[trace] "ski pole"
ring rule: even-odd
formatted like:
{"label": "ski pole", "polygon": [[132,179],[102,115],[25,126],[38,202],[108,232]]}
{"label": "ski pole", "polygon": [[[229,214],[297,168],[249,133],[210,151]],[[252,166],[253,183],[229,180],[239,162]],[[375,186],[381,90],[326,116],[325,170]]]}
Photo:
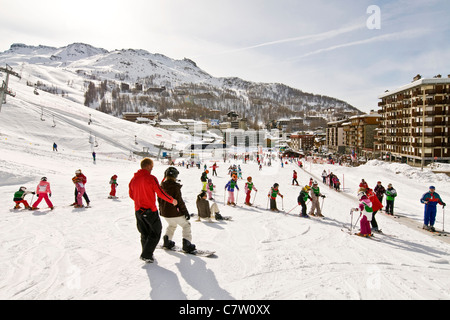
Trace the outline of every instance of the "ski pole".
{"label": "ski pole", "polygon": [[256,197],[256,195],[258,191],[255,191],[255,193],[252,204],[253,205],[255,201]]}
{"label": "ski pole", "polygon": [[353,234],[353,221],[352,223],[353,219],[353,215],[354,209],[352,208],[350,212],[351,214],[351,219],[350,230],[350,234]]}
{"label": "ski pole", "polygon": [[324,198],[322,198],[321,212],[322,213],[324,201]]}
{"label": "ski pole", "polygon": [[269,205],[270,197],[268,197],[266,208],[268,210],[269,209]]}
{"label": "ski pole", "polygon": [[443,207],[443,232],[445,232],[445,229],[444,231],[445,227],[445,204]]}
{"label": "ski pole", "polygon": [[300,205],[296,205],[295,207],[288,212],[288,215],[290,213],[298,207]]}
{"label": "ski pole", "polygon": [[361,218],[361,214],[360,214],[355,224],[352,229],[356,227],[356,225],[360,219]]}
{"label": "ski pole", "polygon": [[282,209],[284,212],[284,197],[282,197]]}

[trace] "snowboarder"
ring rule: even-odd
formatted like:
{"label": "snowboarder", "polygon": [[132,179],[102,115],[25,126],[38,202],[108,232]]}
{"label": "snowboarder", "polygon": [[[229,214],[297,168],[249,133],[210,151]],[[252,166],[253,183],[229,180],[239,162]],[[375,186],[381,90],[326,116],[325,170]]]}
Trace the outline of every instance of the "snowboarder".
{"label": "snowboarder", "polygon": [[309,198],[311,201],[311,197],[309,196],[309,192],[311,189],[312,188],[308,185],[305,185],[302,189],[297,199],[298,204],[301,205],[302,209],[301,214],[300,212],[300,217],[308,217],[307,212],[307,206],[306,204]]}
{"label": "snowboarder", "polygon": [[111,190],[108,198],[113,199],[117,199],[116,194],[116,189],[118,185],[117,180],[117,175],[113,175],[110,180],[109,184],[111,185]]}
{"label": "snowboarder", "polygon": [[372,207],[372,203],[368,197],[365,192],[365,188],[361,187],[359,190],[358,194],[359,204],[359,210],[361,211],[360,226],[360,232],[356,234],[359,236],[368,237],[372,236],[370,222],[372,219],[372,215],[373,211]]}
{"label": "snowboarder", "polygon": [[14,208],[15,209],[21,209],[20,204],[24,204],[26,210],[27,209],[31,209],[31,208],[26,200],[24,199],[27,194],[36,194],[35,192],[27,191],[27,188],[23,186],[18,190],[18,191],[14,193],[14,197],[13,200],[16,204]]}
{"label": "snowboarder", "polygon": [[43,199],[45,200],[49,208],[53,211],[54,207],[52,203],[49,198],[52,194],[50,186],[50,183],[48,182],[46,177],[42,177],[41,180],[36,189],[36,193],[38,197],[37,201],[33,204],[32,205],[32,210],[37,210],[38,208],[37,207]]}
{"label": "snowboarder", "polygon": [[211,217],[211,211],[208,200],[207,199],[207,193],[203,191],[197,196],[197,199],[196,204],[198,211],[198,219],[195,221],[201,221],[201,218],[207,220],[207,222],[212,222]]}
{"label": "snowboarder", "polygon": [[297,170],[293,170],[293,174],[292,185],[294,185],[294,181],[298,187],[299,185],[298,181],[297,179],[298,175],[296,171]]}
{"label": "snowboarder", "polygon": [[135,213],[137,224],[137,228],[141,236],[141,242],[142,252],[139,258],[148,263],[154,262],[153,253],[161,237],[162,226],[157,207],[155,194],[160,198],[172,204],[172,206],[177,206],[177,201],[162,190],[156,177],[151,174],[153,167],[153,160],[146,158],[141,161],[141,169],[135,173],[129,184],[129,196],[134,201]]}
{"label": "snowboarder", "polygon": [[208,179],[207,188],[206,192],[207,192],[209,200],[214,200],[214,198],[212,196],[213,193],[215,193],[215,187],[217,187],[213,184],[212,179]]}
{"label": "snowboarder", "polygon": [[436,231],[434,227],[435,222],[436,218],[436,211],[437,204],[441,204],[444,208],[446,205],[442,200],[439,194],[435,192],[435,186],[430,186],[428,192],[423,195],[420,201],[425,204],[424,213],[424,220],[423,229],[425,229],[434,232]]}
{"label": "snowboarder", "polygon": [[[325,198],[325,195],[321,194],[319,186],[317,181],[313,181],[313,184],[309,193],[312,205],[310,210],[309,215],[313,216],[324,217],[322,214],[319,201],[319,197]],[[317,213],[315,215],[314,211],[315,212]]]}
{"label": "snowboarder", "polygon": [[[83,183],[84,187],[84,189],[87,182],[87,179],[85,175],[81,172],[81,169],[79,169],[75,171],[75,175],[72,179],[72,180],[74,184],[76,183],[75,181],[79,180]],[[90,201],[88,196],[86,192],[86,190],[84,190],[84,191],[83,195],[82,195],[86,202],[86,206],[89,207],[90,203]],[[75,196],[75,200],[73,204],[72,205],[74,206],[78,204],[78,191],[75,185],[75,190],[74,194]]]}
{"label": "snowboarder", "polygon": [[237,184],[237,174],[233,174],[232,177],[232,178],[225,186],[225,188],[228,192],[228,196],[227,205],[231,205],[235,206],[236,205],[234,197],[234,191],[235,187],[238,191],[239,189],[239,188]]}
{"label": "snowboarder", "polygon": [[163,247],[170,249],[175,246],[175,242],[172,240],[176,229],[178,225],[182,228],[182,247],[183,251],[190,253],[195,251],[196,247],[192,242],[192,237],[190,219],[190,215],[183,199],[181,191],[182,185],[177,182],[177,178],[180,172],[174,167],[169,167],[164,174],[164,178],[161,184],[161,188],[169,195],[173,198],[177,200],[177,204],[175,207],[162,199],[158,199],[161,216],[164,217],[168,224],[165,234],[163,237],[164,242]]}
{"label": "snowboarder", "polygon": [[393,187],[391,183],[389,183],[386,192],[386,214],[391,215],[393,215],[394,207],[394,201],[397,194],[396,190]]}
{"label": "snowboarder", "polygon": [[252,177],[248,177],[245,186],[245,193],[246,195],[245,204],[249,206],[253,205],[250,202],[251,194],[252,190],[258,191],[254,186],[253,182],[252,181]]}
{"label": "snowboarder", "polygon": [[278,195],[282,198],[284,198],[284,197],[279,191],[279,184],[277,183],[275,183],[271,189],[268,195],[268,196],[270,200],[270,210],[273,211],[277,212],[279,211],[277,207],[276,198]]}

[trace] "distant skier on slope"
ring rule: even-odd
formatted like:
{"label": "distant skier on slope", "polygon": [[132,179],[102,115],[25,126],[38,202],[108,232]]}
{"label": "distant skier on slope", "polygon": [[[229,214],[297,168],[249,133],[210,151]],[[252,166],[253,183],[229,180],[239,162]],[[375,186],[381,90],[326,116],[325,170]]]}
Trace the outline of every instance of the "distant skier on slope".
{"label": "distant skier on slope", "polygon": [[441,204],[444,208],[446,205],[442,200],[439,194],[435,192],[435,187],[430,185],[429,191],[425,193],[422,197],[420,201],[425,204],[424,213],[424,220],[423,229],[428,230],[434,232],[436,231],[434,227],[435,222],[436,218],[436,211],[437,204]]}

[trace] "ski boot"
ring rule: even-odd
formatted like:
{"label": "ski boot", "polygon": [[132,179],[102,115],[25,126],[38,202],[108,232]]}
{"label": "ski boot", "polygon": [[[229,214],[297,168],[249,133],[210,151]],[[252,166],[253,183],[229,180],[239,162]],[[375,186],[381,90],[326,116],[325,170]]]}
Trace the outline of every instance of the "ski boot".
{"label": "ski boot", "polygon": [[168,249],[172,249],[175,245],[175,242],[170,240],[169,239],[167,235],[166,234],[163,238],[164,244],[163,242],[163,247]]}
{"label": "ski boot", "polygon": [[182,246],[183,251],[187,252],[188,253],[192,253],[196,250],[196,246],[186,239],[183,239],[183,248]]}

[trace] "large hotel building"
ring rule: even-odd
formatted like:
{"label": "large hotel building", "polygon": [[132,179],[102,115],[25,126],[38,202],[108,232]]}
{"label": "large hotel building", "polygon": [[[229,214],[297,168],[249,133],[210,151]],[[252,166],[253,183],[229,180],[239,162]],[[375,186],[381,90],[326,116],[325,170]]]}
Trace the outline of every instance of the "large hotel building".
{"label": "large hotel building", "polygon": [[377,152],[387,159],[399,160],[405,163],[416,165],[420,164],[425,165],[434,161],[450,163],[450,75],[447,79],[440,76],[423,80],[419,74],[412,83],[391,91],[387,91],[379,97],[379,114],[381,115],[379,128],[376,137],[375,147]]}

